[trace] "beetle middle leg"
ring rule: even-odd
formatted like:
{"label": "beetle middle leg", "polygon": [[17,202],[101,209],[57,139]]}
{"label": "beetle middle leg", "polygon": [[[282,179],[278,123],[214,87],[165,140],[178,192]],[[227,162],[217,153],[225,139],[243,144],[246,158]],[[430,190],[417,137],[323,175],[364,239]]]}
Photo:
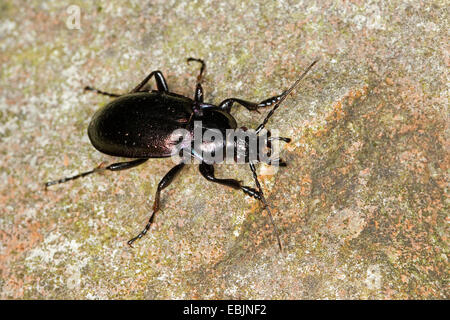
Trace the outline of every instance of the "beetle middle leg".
{"label": "beetle middle leg", "polygon": [[135,93],[140,91],[148,82],[152,77],[155,77],[155,81],[157,86],[158,91],[164,92],[168,92],[169,90],[167,83],[161,71],[157,70],[153,71],[132,90],[131,89],[130,93]]}
{"label": "beetle middle leg", "polygon": [[[152,77],[155,77],[155,81],[157,86],[158,91],[164,92],[168,92],[169,91],[167,83],[162,73],[162,72],[157,70],[152,72],[131,91],[129,92],[132,93],[139,92],[148,82]],[[123,94],[110,93],[100,90],[90,86],[87,86],[83,89],[86,91],[93,91],[93,92],[111,97],[119,97]]]}
{"label": "beetle middle leg", "polygon": [[203,103],[203,97],[204,97],[202,85],[201,85],[203,78],[203,74],[205,70],[206,66],[205,62],[203,60],[190,57],[187,60],[188,63],[192,61],[199,62],[201,65],[200,73],[197,77],[197,82],[194,97],[194,101],[195,101],[199,103]]}
{"label": "beetle middle leg", "polygon": [[113,171],[117,171],[129,169],[137,166],[147,161],[148,157],[143,159],[138,159],[130,161],[124,162],[114,163],[105,167],[101,165],[89,171],[78,174],[73,176],[51,181],[45,183],[45,189],[52,185],[63,183],[83,177],[89,175],[93,173],[97,173],[106,170]]}
{"label": "beetle middle leg", "polygon": [[246,194],[258,200],[261,200],[260,192],[255,189],[251,187],[246,186],[242,186],[242,184],[240,181],[233,179],[220,179],[215,177],[214,172],[214,166],[206,163],[201,163],[199,166],[200,173],[208,180],[217,183],[239,190],[241,190]]}
{"label": "beetle middle leg", "polygon": [[153,211],[145,228],[136,236],[128,241],[128,245],[132,246],[133,242],[143,237],[147,233],[151,226],[153,222],[155,215],[160,209],[160,197],[161,191],[170,185],[173,180],[185,165],[184,163],[180,163],[171,169],[162,179],[159,183],[158,186],[153,206]]}

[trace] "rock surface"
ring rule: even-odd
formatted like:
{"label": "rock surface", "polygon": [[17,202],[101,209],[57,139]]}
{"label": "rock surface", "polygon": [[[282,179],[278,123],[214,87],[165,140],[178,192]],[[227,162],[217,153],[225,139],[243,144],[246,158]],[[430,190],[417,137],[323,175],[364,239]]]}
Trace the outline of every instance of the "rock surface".
{"label": "rock surface", "polygon": [[[445,1],[393,1],[382,4],[376,1],[262,1],[245,3],[241,1],[96,1],[18,2],[5,0],[0,7],[0,299],[181,299],[448,299],[448,140],[448,9]],[[192,96],[199,66],[184,61],[190,56],[202,58],[208,63],[204,85],[206,101],[215,103],[232,96],[258,102],[287,88],[316,57],[322,59],[267,125],[294,140],[281,151],[289,166],[269,175],[260,174],[265,194],[271,204],[285,250],[280,253],[266,212],[252,198],[202,179],[195,165],[187,168],[163,194],[162,208],[150,233],[130,249],[125,242],[146,224],[159,180],[173,164],[169,159],[156,159],[128,171],[96,175],[43,190],[43,182],[89,170],[103,161],[110,163],[121,160],[98,153],[90,144],[85,130],[94,111],[110,99],[82,91],[87,84],[112,92],[128,92],[152,70],[162,69],[173,92]],[[252,178],[247,166],[225,165],[218,168],[217,176],[235,177],[251,185]],[[234,113],[240,124],[255,128],[265,116],[236,107]]]}

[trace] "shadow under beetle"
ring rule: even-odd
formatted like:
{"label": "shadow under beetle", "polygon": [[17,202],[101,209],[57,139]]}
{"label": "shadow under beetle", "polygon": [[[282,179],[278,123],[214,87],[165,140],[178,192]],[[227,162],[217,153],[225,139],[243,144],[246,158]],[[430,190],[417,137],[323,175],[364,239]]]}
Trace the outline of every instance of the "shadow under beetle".
{"label": "shadow under beetle", "polygon": [[[228,98],[221,102],[218,106],[204,102],[202,85],[201,85],[206,64],[201,59],[187,58],[188,62],[194,61],[201,64],[193,99],[170,92],[163,74],[159,71],[153,71],[146,78],[127,94],[117,94],[109,93],[90,87],[84,89],[104,95],[117,98],[95,113],[88,127],[88,135],[93,146],[101,152],[109,155],[128,158],[135,158],[135,160],[111,164],[105,167],[101,165],[91,170],[77,175],[56,180],[45,183],[45,188],[55,184],[62,183],[105,170],[116,171],[129,169],[142,164],[150,158],[160,158],[169,157],[180,150],[175,150],[175,144],[170,139],[171,134],[178,129],[186,129],[192,133],[194,120],[202,121],[203,129],[218,129],[223,132],[227,129],[237,129],[237,122],[230,113],[233,104],[237,103],[251,111],[258,111],[258,109],[273,106],[271,110],[255,131],[257,135],[261,132],[274,112],[317,62],[315,59],[290,88],[279,95],[270,98],[258,103],[251,102],[235,98]],[[242,191],[246,194],[262,202],[268,213],[275,232],[280,250],[282,246],[275,223],[257,177],[256,169],[253,161],[248,161],[257,189],[243,185],[240,181],[233,179],[223,179],[215,177],[213,164],[205,162],[200,153],[191,148],[191,155],[200,161],[199,168],[201,175],[210,181],[224,185]],[[127,242],[130,246],[148,232],[154,220],[155,214],[159,211],[161,191],[168,186],[185,165],[183,161],[171,168],[158,184],[153,206],[153,211],[145,228],[136,236]],[[148,90],[144,87],[153,76],[158,90]],[[276,137],[269,137],[269,140],[279,140],[290,143],[290,138]],[[279,159],[278,164],[283,167],[287,164]],[[218,148],[227,148],[224,144],[214,146]],[[248,155],[248,144],[245,151]],[[245,131],[245,127],[240,128]]]}

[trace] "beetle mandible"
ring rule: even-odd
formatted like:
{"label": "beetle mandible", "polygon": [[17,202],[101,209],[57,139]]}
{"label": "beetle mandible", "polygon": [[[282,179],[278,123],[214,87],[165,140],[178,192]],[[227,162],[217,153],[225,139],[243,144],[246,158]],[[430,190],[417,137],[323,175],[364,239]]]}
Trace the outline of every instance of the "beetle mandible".
{"label": "beetle mandible", "polygon": [[[135,159],[130,161],[115,163],[105,166],[101,165],[91,170],[72,176],[45,183],[45,188],[106,170],[117,171],[129,169],[142,164],[151,158],[161,158],[170,157],[179,152],[171,138],[172,133],[178,129],[185,129],[192,133],[194,121],[200,120],[202,124],[202,129],[215,129],[223,132],[227,129],[237,129],[237,122],[230,113],[232,106],[236,103],[251,111],[259,112],[259,108],[273,107],[255,131],[257,136],[261,132],[275,111],[306,75],[318,60],[313,61],[309,66],[289,89],[280,94],[256,103],[236,98],[229,98],[216,105],[204,102],[202,82],[206,66],[203,60],[189,57],[186,62],[197,61],[201,66],[193,99],[171,92],[161,71],[153,71],[146,78],[127,94],[117,94],[105,92],[88,86],[84,89],[100,94],[116,98],[95,113],[88,127],[88,136],[93,146],[100,152],[114,156]],[[242,191],[246,194],[262,202],[269,215],[281,251],[282,247],[277,228],[257,177],[255,165],[259,160],[253,161],[248,160],[249,148],[248,144],[244,144],[245,158],[251,169],[256,188],[245,186],[238,180],[217,178],[214,173],[214,164],[207,161],[202,157],[202,153],[197,150],[189,148],[190,155],[199,161],[199,171],[207,180]],[[133,242],[143,237],[149,230],[154,220],[155,215],[160,209],[160,203],[161,191],[168,186],[185,165],[185,161],[181,161],[167,172],[158,185],[154,200],[152,213],[146,226],[139,234],[128,241],[128,245],[132,246]],[[145,86],[151,78],[155,79],[157,90],[146,90]],[[214,145],[215,151],[222,151],[226,154],[227,142]],[[290,143],[290,138],[278,137],[269,137],[268,140],[279,140]],[[281,166],[286,166],[285,162],[278,158],[277,163]],[[232,149],[239,153],[237,144],[235,140]],[[205,147],[205,143],[201,143],[200,148]],[[245,131],[245,127],[240,128]]]}

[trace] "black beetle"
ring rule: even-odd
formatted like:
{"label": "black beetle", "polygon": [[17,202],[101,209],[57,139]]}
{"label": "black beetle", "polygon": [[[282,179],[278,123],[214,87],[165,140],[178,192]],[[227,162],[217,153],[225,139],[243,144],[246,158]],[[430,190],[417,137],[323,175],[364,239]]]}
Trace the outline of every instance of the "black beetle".
{"label": "black beetle", "polygon": [[[185,129],[192,134],[194,120],[201,120],[203,129],[215,129],[223,132],[227,129],[237,129],[237,122],[230,113],[233,104],[237,103],[251,111],[256,111],[260,108],[274,106],[255,131],[257,135],[261,132],[274,112],[304,77],[317,61],[313,62],[290,88],[279,95],[270,98],[258,103],[250,102],[235,98],[230,98],[223,101],[217,106],[203,102],[203,90],[201,85],[206,64],[200,59],[188,58],[187,62],[194,61],[199,62],[201,66],[193,99],[170,92],[163,74],[159,71],[153,71],[144,80],[128,93],[123,95],[109,93],[90,87],[84,89],[101,94],[117,98],[95,113],[88,127],[88,135],[93,146],[102,153],[114,156],[137,159],[129,161],[116,163],[106,166],[101,165],[94,169],[77,175],[56,180],[45,183],[45,187],[75,179],[103,170],[118,171],[132,168],[145,162],[150,158],[160,158],[169,157],[179,152],[179,145],[173,141],[171,135],[176,129]],[[189,151],[190,155],[200,161],[199,168],[200,172],[207,180],[236,189],[240,189],[246,194],[262,202],[269,215],[281,250],[282,248],[277,229],[256,174],[255,162],[248,159],[249,148],[248,144],[244,144],[244,150],[246,162],[250,166],[257,189],[247,186],[243,186],[240,181],[232,179],[221,179],[215,177],[213,164],[206,161],[202,158],[202,154],[194,149]],[[162,179],[158,185],[153,206],[153,210],[148,223],[138,235],[128,241],[129,246],[147,233],[154,219],[155,214],[160,208],[160,195],[162,190],[168,186],[185,165],[183,160],[170,170]],[[146,90],[145,86],[153,76],[156,80],[157,90]],[[281,140],[288,143],[290,138],[276,137],[269,137],[269,140]],[[226,148],[225,142],[214,146],[215,150]],[[277,162],[281,167],[287,165],[279,158]],[[236,141],[234,141],[234,150],[238,149]],[[244,131],[248,129],[241,127]]]}

